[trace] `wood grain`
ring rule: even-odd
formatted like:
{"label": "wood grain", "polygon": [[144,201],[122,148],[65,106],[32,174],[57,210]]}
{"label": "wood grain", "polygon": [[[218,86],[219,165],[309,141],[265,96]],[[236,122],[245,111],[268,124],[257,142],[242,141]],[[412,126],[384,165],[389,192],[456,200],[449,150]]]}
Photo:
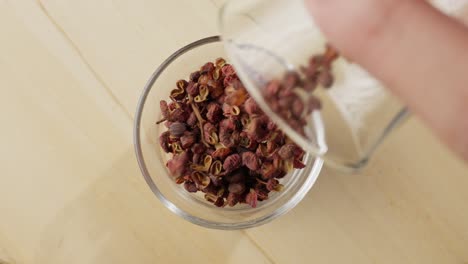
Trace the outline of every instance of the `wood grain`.
{"label": "wood grain", "polygon": [[267,225],[246,231],[228,232],[209,230],[192,225],[172,214],[157,201],[142,179],[134,157],[131,139],[133,115],[141,89],[152,71],[171,53],[186,43],[217,33],[216,21],[220,0],[177,1],[147,0],[87,0],[75,1],[67,0],[15,1],[0,0],[0,38],[2,50],[0,54],[0,100],[3,129],[0,153],[1,160],[0,207],[0,259],[8,262],[33,264],[86,263],[310,263],[468,263],[468,192],[468,169],[433,138],[429,132],[414,118],[387,141],[368,168],[358,175],[344,175],[325,168],[314,188],[302,203],[289,214]]}
{"label": "wood grain", "polygon": [[157,259],[170,263],[188,262],[219,263],[236,263],[250,261],[261,263],[271,263],[243,231],[227,233],[199,228],[185,222],[169,212],[155,198],[142,179],[134,157],[131,139],[132,121],[123,103],[117,101],[114,92],[108,89],[98,73],[93,69],[83,56],[36,2],[14,2],[0,1],[1,40],[4,51],[0,53],[0,68],[4,74],[0,81],[2,113],[0,117],[4,125],[1,154],[2,160],[2,176],[0,209],[2,216],[0,223],[1,244],[16,263],[153,263]]}

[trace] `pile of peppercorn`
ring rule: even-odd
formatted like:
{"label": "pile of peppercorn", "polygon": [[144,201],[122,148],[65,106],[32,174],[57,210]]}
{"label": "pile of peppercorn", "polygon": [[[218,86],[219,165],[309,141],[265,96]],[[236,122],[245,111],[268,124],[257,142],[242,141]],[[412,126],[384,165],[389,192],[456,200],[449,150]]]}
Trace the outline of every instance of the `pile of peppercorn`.
{"label": "pile of peppercorn", "polygon": [[156,124],[164,123],[168,130],[162,133],[159,138],[161,148],[172,155],[167,164],[170,175],[189,192],[205,192],[205,199],[219,207],[235,205],[239,203],[245,203],[255,208],[258,202],[268,199],[270,191],[280,191],[283,187],[278,181],[294,169],[301,169],[305,167],[303,161],[304,151],[290,140],[261,110],[247,92],[232,66],[220,57],[214,63],[208,62],[197,71],[191,74],[189,80],[179,80],[170,95],[170,102],[161,101],[160,106],[163,119]]}

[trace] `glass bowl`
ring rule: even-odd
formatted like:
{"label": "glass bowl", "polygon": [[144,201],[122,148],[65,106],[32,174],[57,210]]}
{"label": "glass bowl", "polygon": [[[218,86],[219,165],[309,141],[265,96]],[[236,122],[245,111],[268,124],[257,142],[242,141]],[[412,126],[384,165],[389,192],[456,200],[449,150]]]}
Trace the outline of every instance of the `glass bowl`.
{"label": "glass bowl", "polygon": [[177,185],[169,174],[165,165],[169,156],[161,150],[158,140],[159,136],[166,128],[162,125],[156,125],[156,121],[162,118],[159,106],[160,100],[168,100],[170,91],[174,88],[177,80],[182,79],[187,79],[191,72],[198,70],[200,66],[209,61],[213,61],[219,57],[227,58],[219,36],[213,36],[196,41],[181,48],[164,61],[156,70],[150,78],[143,91],[137,107],[134,126],[134,143],[136,155],[143,176],[155,196],[170,210],[186,220],[198,225],[209,228],[233,230],[252,227],[264,224],[284,214],[296,206],[304,197],[313,185],[322,169],[323,159],[306,154],[305,159],[306,168],[294,171],[281,180],[285,188],[280,192],[271,192],[268,200],[259,203],[255,209],[245,205],[237,205],[233,207],[218,208],[206,201],[201,193],[193,194],[186,191],[183,186]]}

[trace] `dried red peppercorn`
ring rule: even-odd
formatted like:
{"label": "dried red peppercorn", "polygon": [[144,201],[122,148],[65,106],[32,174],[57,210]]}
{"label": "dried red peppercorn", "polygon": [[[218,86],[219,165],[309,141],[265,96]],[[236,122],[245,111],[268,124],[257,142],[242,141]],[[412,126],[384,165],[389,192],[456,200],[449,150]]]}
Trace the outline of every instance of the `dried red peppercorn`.
{"label": "dried red peppercorn", "polygon": [[219,123],[223,116],[223,112],[219,104],[215,103],[209,103],[207,107],[207,111],[206,116],[208,121],[212,123]]}
{"label": "dried red peppercorn", "polygon": [[242,160],[239,154],[232,154],[226,158],[223,164],[223,167],[226,172],[231,172],[239,168],[242,164]]}
{"label": "dried red peppercorn", "polygon": [[167,153],[171,152],[172,150],[172,149],[169,143],[169,138],[170,134],[169,131],[165,131],[167,132],[162,133],[159,138],[160,145],[163,150]]}
{"label": "dried red peppercorn", "polygon": [[196,141],[196,136],[192,133],[187,133],[180,137],[181,146],[183,149],[187,149],[191,148]]}
{"label": "dried red peppercorn", "polygon": [[[189,192],[204,192],[206,200],[218,207],[233,206],[239,203],[246,203],[255,208],[258,202],[268,199],[269,192],[281,190],[281,185],[277,179],[285,176],[291,169],[305,166],[302,160],[304,152],[298,148],[284,147],[286,143],[290,142],[271,120],[267,117],[247,92],[232,66],[219,57],[215,63],[209,62],[190,75],[189,81],[179,80],[170,95],[172,102],[161,101],[160,105],[162,117],[158,124],[163,123],[169,130],[160,134],[160,145],[164,151],[173,155],[167,163],[168,170],[178,184],[184,184],[184,188]],[[265,99],[278,101],[277,108],[284,112],[284,116],[293,116],[297,117],[308,110],[309,104],[297,104],[298,97],[293,90],[305,83],[297,73],[290,72],[280,81],[271,81],[268,86],[269,96]],[[286,156],[289,161],[283,162],[280,152],[282,156]],[[301,126],[302,122],[297,122],[296,126]],[[324,70],[324,66],[316,69]]]}
{"label": "dried red peppercorn", "polygon": [[181,137],[184,133],[186,130],[186,126],[184,123],[178,122],[173,122],[169,128],[170,135],[174,137]]}
{"label": "dried red peppercorn", "polygon": [[222,70],[223,75],[227,77],[230,76],[232,76],[236,74],[235,70],[232,65],[228,64],[227,64],[223,66],[221,70]]}
{"label": "dried red peppercorn", "polygon": [[247,194],[245,199],[247,204],[249,204],[252,208],[256,208],[257,206],[258,201],[258,197],[257,193],[254,189],[250,189],[249,193]]}
{"label": "dried red peppercorn", "polygon": [[243,153],[242,154],[242,164],[252,171],[257,171],[260,167],[259,159],[255,153],[251,152],[245,152]]}
{"label": "dried red peppercorn", "polygon": [[168,161],[167,166],[169,170],[171,175],[176,178],[182,176],[182,175],[187,169],[187,165],[189,157],[187,151],[182,153],[175,156],[170,160]]}

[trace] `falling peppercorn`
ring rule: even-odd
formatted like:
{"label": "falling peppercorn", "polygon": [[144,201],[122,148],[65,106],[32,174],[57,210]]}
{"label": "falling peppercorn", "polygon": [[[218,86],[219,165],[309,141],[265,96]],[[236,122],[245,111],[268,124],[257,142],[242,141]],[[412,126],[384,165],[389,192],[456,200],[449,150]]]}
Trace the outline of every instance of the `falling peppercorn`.
{"label": "falling peppercorn", "polygon": [[[266,102],[272,110],[276,113],[294,130],[303,136],[305,135],[306,116],[316,110],[320,110],[322,106],[320,100],[312,94],[317,88],[322,87],[328,89],[332,87],[335,81],[332,71],[332,65],[339,57],[339,53],[330,45],[326,45],[325,53],[312,56],[309,60],[308,65],[304,66],[300,66],[300,71],[290,71],[285,73],[282,79],[273,79],[269,81],[262,91]],[[299,96],[302,94],[309,96]]]}

